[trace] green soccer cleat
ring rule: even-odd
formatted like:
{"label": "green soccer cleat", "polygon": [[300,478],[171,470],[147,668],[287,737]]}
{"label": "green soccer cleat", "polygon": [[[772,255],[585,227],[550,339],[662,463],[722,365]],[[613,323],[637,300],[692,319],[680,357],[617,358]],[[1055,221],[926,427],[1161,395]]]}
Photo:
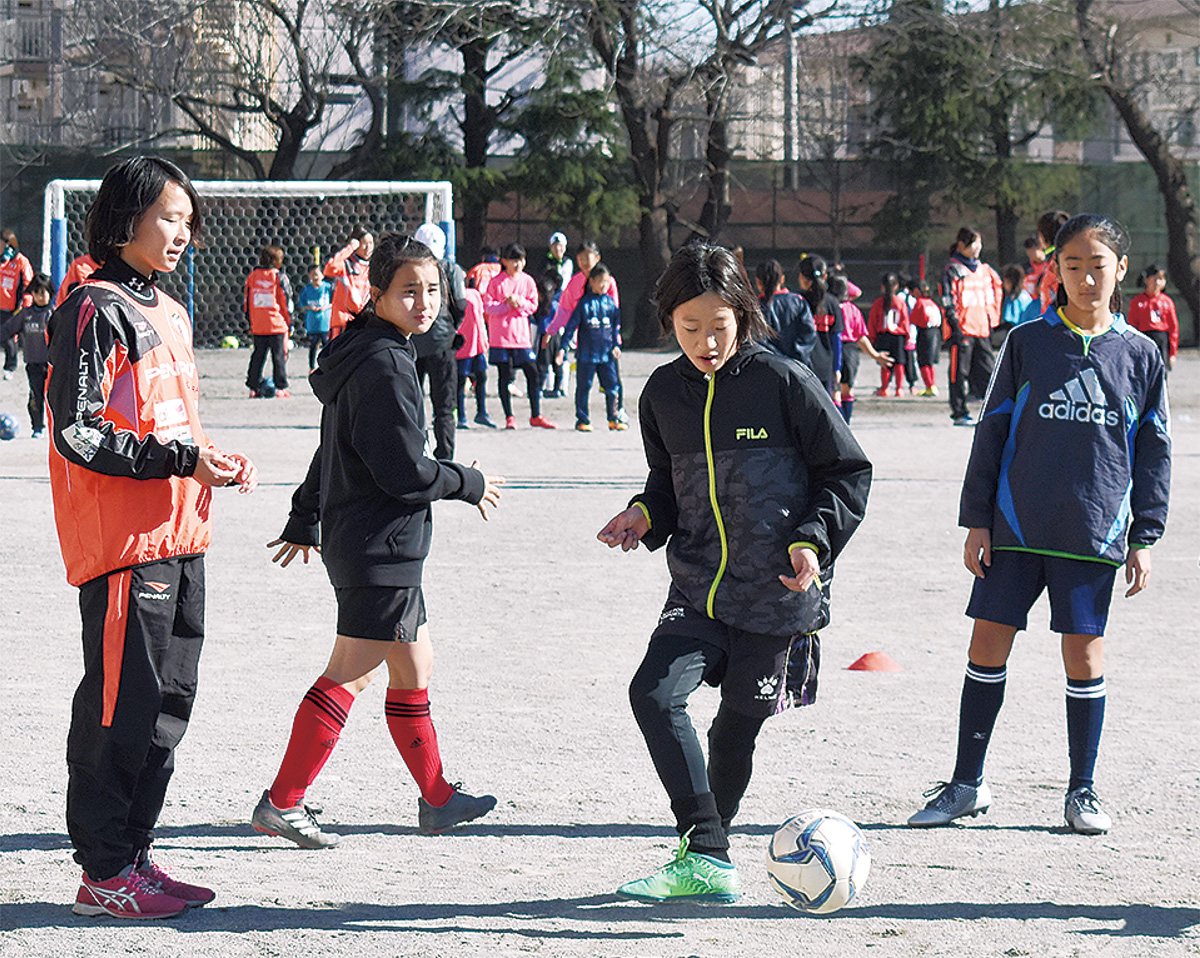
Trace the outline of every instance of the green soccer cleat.
{"label": "green soccer cleat", "polygon": [[689,840],[686,834],[681,838],[676,857],[651,876],[624,884],[616,891],[619,896],[639,901],[652,902],[688,902],[733,903],[740,898],[740,880],[736,869],[732,864],[709,856],[688,851]]}

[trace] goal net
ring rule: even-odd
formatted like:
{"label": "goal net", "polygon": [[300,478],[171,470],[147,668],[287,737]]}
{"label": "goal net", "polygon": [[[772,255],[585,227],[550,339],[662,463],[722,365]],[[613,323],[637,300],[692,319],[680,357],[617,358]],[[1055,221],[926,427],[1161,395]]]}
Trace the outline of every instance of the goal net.
{"label": "goal net", "polygon": [[[192,319],[196,346],[214,346],[229,334],[245,338],[249,331],[241,300],[246,275],[258,265],[263,247],[276,244],[284,250],[284,269],[298,294],[310,264],[322,265],[348,242],[351,233],[358,225],[378,235],[385,232],[412,232],[425,221],[439,224],[447,235],[447,257],[453,257],[455,245],[450,182],[345,181],[192,181],[202,203],[202,248],[191,247],[175,272],[160,276],[160,288],[186,306]],[[59,286],[72,259],[86,252],[83,221],[100,185],[100,180],[51,180],[45,190],[43,268]]]}

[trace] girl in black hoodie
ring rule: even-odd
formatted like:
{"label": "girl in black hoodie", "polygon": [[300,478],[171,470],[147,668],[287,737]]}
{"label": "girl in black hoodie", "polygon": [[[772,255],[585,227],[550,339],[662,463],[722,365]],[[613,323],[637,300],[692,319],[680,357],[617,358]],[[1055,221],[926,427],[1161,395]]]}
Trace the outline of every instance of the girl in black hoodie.
{"label": "girl in black hoodie", "polygon": [[421,833],[435,834],[488,813],[496,804],[493,796],[468,796],[445,781],[427,691],[433,656],[421,588],[421,571],[431,538],[431,502],[455,498],[476,504],[484,518],[499,499],[503,478],[485,476],[475,468],[426,457],[423,405],[410,337],[428,330],[439,313],[444,283],[442,271],[429,248],[409,237],[395,234],[382,237],[369,262],[370,303],[322,353],[310,381],[323,405],[320,446],[294,499],[286,530],[269,547],[280,547],[273,560],[286,566],[300,553],[307,564],[310,548],[321,550],[338,602],[337,638],[328,666],[300,704],[280,771],[253,813],[252,823],[258,831],[285,837],[308,849],[336,845],[340,836],[322,830],[302,798],[336,745],[352,704],[380,664],[387,662],[389,682],[385,708],[389,730],[420,790],[418,823]]}

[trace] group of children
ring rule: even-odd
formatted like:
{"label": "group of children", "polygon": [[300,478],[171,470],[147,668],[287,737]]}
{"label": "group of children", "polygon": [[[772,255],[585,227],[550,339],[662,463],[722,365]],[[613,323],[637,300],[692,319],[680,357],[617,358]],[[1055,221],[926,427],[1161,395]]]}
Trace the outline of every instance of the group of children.
{"label": "group of children", "polygon": [[[656,285],[658,319],[683,352],[653,372],[640,396],[639,415],[649,472],[644,488],[597,535],[608,548],[666,548],[671,577],[665,604],[629,690],[633,712],[670,803],[681,842],[672,862],[617,889],[632,900],[733,902],[742,891],[728,836],[750,781],[756,739],[767,717],[814,701],[835,563],[864,517],[873,470],[819,373],[763,347],[772,335],[749,279],[729,249],[698,242],[678,251]],[[201,224],[200,202],[183,172],[169,163],[138,157],[111,170],[97,198],[88,241],[104,267],[51,317],[52,492],[69,579],[81,589],[86,673],[75,696],[69,745],[68,822],[83,874],[74,909],[78,914],[161,919],[213,901],[215,891],[174,878],[152,857],[153,830],[191,707],[203,630],[203,557],[211,530],[211,487],[255,488],[257,472],[246,457],[222,452],[203,435],[195,406],[198,382],[183,308],[154,289],[155,274],[172,270]],[[1118,286],[1127,266],[1127,237],[1113,221],[1091,214],[1073,218],[1058,231],[1056,310],[1015,329],[1003,345],[964,481],[958,522],[968,530],[963,561],[977,578],[967,613],[975,619],[960,715],[959,753],[954,775],[908,824],[928,828],[988,810],[983,758],[1004,691],[1005,660],[1035,598],[1049,589],[1052,629],[1062,632],[1071,768],[1064,815],[1072,831],[1096,835],[1111,827],[1092,783],[1104,706],[1102,639],[1116,569],[1124,565],[1129,596],[1144,589],[1166,516],[1170,460],[1164,364],[1156,347],[1121,318]],[[499,502],[503,478],[429,455],[412,338],[430,330],[441,308],[445,276],[433,251],[409,235],[382,236],[366,262],[368,302],[320,354],[310,381],[322,405],[320,441],[280,537],[268,545],[283,566],[318,549],[334,588],[338,627],[330,660],[297,709],[281,764],[250,818],[256,829],[316,850],[338,844],[303,799],[340,737],[354,702],[382,663],[388,666],[388,731],[419,788],[417,828],[433,835],[488,814],[497,802],[447,783],[429,706],[432,647],[421,584],[434,500],[474,503],[485,520]],[[529,316],[530,285],[519,280],[522,251],[510,246],[483,302],[493,317]],[[706,757],[688,715],[688,698],[704,682],[721,689]],[[161,501],[169,521],[145,534],[147,500]],[[102,516],[120,535],[99,536],[99,549],[79,546]],[[602,271],[587,274],[592,296],[605,296]],[[594,314],[575,306],[567,318],[582,329]],[[125,656],[119,683],[105,663]],[[130,500],[128,478],[142,480]]]}

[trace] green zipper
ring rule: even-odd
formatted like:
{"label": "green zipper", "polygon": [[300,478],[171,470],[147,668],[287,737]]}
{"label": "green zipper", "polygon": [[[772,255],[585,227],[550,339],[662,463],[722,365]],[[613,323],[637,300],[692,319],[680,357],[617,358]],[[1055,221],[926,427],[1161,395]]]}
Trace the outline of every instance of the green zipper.
{"label": "green zipper", "polygon": [[716,592],[727,565],[728,557],[728,545],[723,522],[717,498],[715,484],[715,466],[713,457],[711,431],[711,411],[715,388],[715,375],[710,375],[709,380],[704,419],[705,446],[709,485],[709,495],[721,544],[721,560],[715,577],[710,588],[706,605],[706,612],[710,618],[715,618],[714,607]]}

